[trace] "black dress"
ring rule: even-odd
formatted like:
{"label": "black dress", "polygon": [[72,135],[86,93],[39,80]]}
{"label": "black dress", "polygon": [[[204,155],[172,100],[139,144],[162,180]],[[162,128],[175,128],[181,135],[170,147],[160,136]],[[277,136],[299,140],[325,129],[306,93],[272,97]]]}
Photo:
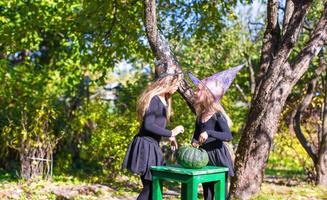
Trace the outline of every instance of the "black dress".
{"label": "black dress", "polygon": [[234,176],[233,163],[229,152],[227,146],[222,142],[226,141],[230,141],[232,139],[232,135],[228,126],[227,122],[222,113],[216,112],[206,123],[202,123],[200,119],[196,120],[195,130],[193,136],[192,142],[197,142],[201,133],[206,131],[208,135],[208,139],[200,146],[207,151],[209,157],[209,161],[208,165],[220,166],[229,167],[228,176]]}
{"label": "black dress", "polygon": [[147,180],[153,180],[150,171],[150,166],[156,166],[165,165],[162,152],[160,148],[159,143],[162,137],[171,137],[172,133],[170,130],[165,129],[166,125],[166,107],[159,98],[158,96],[154,96],[151,100],[149,107],[144,115],[142,124],[138,133],[130,144],[127,150],[125,158],[122,167],[142,176]]}

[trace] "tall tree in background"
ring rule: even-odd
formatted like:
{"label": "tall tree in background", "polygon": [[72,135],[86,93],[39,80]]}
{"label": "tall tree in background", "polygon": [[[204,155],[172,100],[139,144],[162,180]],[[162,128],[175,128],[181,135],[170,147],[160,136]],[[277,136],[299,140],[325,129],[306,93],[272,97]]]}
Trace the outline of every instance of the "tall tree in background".
{"label": "tall tree in background", "polygon": [[[158,31],[156,13],[156,4],[155,0],[144,0],[145,8],[145,26],[148,40],[151,48],[154,54],[156,59],[161,62],[167,64],[167,69],[163,69],[170,73],[178,72],[177,73],[182,71],[180,66],[176,58],[171,50],[168,42],[160,32]],[[192,107],[194,101],[193,96],[193,91],[188,85],[186,81],[183,81],[179,88],[180,93],[187,102],[191,109],[194,110],[193,105]]]}
{"label": "tall tree in background", "polygon": [[322,128],[320,140],[318,156],[318,160],[317,175],[316,183],[326,186],[327,186],[327,74],[325,74],[324,87],[324,92],[325,94],[324,101],[322,109],[322,117],[321,115],[322,121]]}
{"label": "tall tree in background", "polygon": [[327,4],[319,21],[306,44],[296,56],[292,59],[290,56],[294,47],[296,44],[303,26],[303,22],[310,8],[312,1],[286,1],[284,18],[281,30],[278,18],[279,1],[275,0],[269,0],[267,4],[267,25],[263,40],[263,44],[261,54],[261,59],[259,72],[256,77],[256,86],[245,128],[236,153],[235,169],[236,175],[232,180],[231,189],[232,197],[246,199],[259,191],[263,179],[265,164],[268,158],[270,149],[272,145],[274,136],[278,128],[277,124],[285,102],[293,87],[308,68],[313,57],[316,56],[327,41]]}
{"label": "tall tree in background", "polygon": [[[326,103],[327,99],[326,94],[327,87],[326,82],[327,74],[323,75],[323,72],[326,72],[327,65],[322,50],[319,56],[319,65],[316,69],[311,79],[307,85],[307,90],[305,95],[300,103],[297,108],[293,112],[292,122],[294,126],[294,131],[298,139],[302,146],[310,157],[313,163],[316,173],[316,184],[323,185],[327,186],[327,151],[326,147],[327,143],[326,136],[327,132],[326,128],[327,118],[327,107]],[[316,119],[322,122],[322,127],[318,126],[317,135],[317,141],[311,141],[306,138],[301,128],[301,121],[302,115],[305,111],[310,105],[318,89],[317,88],[318,81],[320,77],[322,77],[322,88],[320,93],[322,93],[324,97],[324,101],[322,104],[322,109],[319,109],[318,113],[320,120]],[[312,144],[317,142],[317,145]]]}
{"label": "tall tree in background", "polygon": [[[256,77],[256,81],[254,93],[247,121],[242,137],[238,146],[235,165],[236,175],[232,180],[231,190],[232,196],[237,198],[246,199],[259,191],[263,178],[265,166],[273,140],[275,134],[278,128],[277,124],[285,102],[293,87],[304,73],[306,72],[312,59],[316,56],[327,40],[327,6],[326,6],[318,23],[310,35],[310,38],[297,55],[291,56],[292,51],[296,45],[303,26],[303,22],[310,8],[312,1],[295,1],[288,0],[285,7],[283,23],[281,27],[278,21],[279,2],[276,0],[271,0],[267,2],[267,26],[264,34],[261,55],[260,68]],[[168,64],[168,71],[177,61],[171,53],[168,43],[157,30],[156,19],[156,6],[154,0],[145,0],[145,21],[147,34],[152,51],[158,60],[162,60]],[[187,97],[182,87],[181,92],[186,98],[191,105],[192,103],[192,92]]]}

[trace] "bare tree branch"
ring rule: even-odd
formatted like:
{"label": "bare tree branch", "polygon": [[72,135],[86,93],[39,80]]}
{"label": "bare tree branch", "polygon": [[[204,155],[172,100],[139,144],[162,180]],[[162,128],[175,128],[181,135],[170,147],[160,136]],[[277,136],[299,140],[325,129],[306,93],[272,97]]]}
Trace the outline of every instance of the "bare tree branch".
{"label": "bare tree branch", "polygon": [[[266,30],[264,34],[261,58],[260,63],[260,67],[256,82],[256,87],[260,88],[261,82],[261,81],[269,66],[273,58],[273,56],[277,49],[278,42],[280,38],[280,30],[278,22],[278,0],[269,0],[267,6],[267,21],[268,21]],[[257,94],[254,94],[254,98],[255,98]]]}
{"label": "bare tree branch", "polygon": [[287,0],[286,3],[285,9],[286,11],[284,13],[283,28],[282,34],[284,35],[286,30],[287,30],[291,17],[294,11],[294,4],[292,0]]}
{"label": "bare tree branch", "polygon": [[251,106],[249,105],[250,103],[247,98],[242,88],[237,84],[235,84],[237,89],[240,93],[244,101],[246,102],[247,106]]}
{"label": "bare tree branch", "polygon": [[114,12],[113,16],[112,21],[111,21],[109,29],[105,32],[105,38],[111,37],[110,36],[112,32],[113,28],[115,25],[117,21],[117,0],[115,0],[113,4],[113,14]]}
{"label": "bare tree branch", "polygon": [[164,63],[168,64],[167,69],[168,71],[175,72],[180,72],[181,70],[176,58],[170,48],[168,40],[160,33],[157,27],[156,10],[156,4],[155,0],[144,0],[145,6],[145,26],[148,40],[151,48],[157,60],[159,60]]}
{"label": "bare tree branch", "polygon": [[[312,1],[312,0],[303,1],[299,0],[295,1],[294,2],[293,7],[293,12],[291,15],[289,21],[288,19],[288,24],[286,28],[284,28],[284,32],[282,40],[283,46],[282,44],[282,49],[286,48],[288,49],[293,48],[298,39],[299,34],[302,29],[303,23],[306,15],[311,5]],[[292,25],[290,27],[289,23],[290,24]]]}
{"label": "bare tree branch", "polygon": [[327,6],[326,4],[322,15],[315,29],[312,33],[310,37],[310,39],[306,45],[300,52],[295,59],[291,64],[292,69],[293,67],[293,71],[292,73],[294,78],[293,81],[297,81],[307,69],[309,65],[310,62],[314,56],[318,55],[319,52],[326,43],[327,41]]}
{"label": "bare tree branch", "polygon": [[309,32],[309,34],[312,30],[313,32],[313,30],[314,29],[306,24],[304,24],[303,28]]}
{"label": "bare tree branch", "polygon": [[302,113],[310,104],[312,100],[312,99],[315,95],[315,90],[317,82],[318,79],[322,72],[326,70],[326,66],[324,65],[320,65],[315,71],[315,73],[309,83],[308,86],[306,94],[299,106],[295,115],[293,122],[296,135],[301,144],[313,161],[315,163],[317,163],[318,157],[317,150],[305,137],[301,129],[301,117]]}
{"label": "bare tree branch", "polygon": [[[327,126],[323,123],[326,122],[327,124],[327,121],[324,121],[324,116],[326,115],[325,110],[324,110],[327,105],[323,104],[321,107],[321,114],[320,118],[321,118],[323,122],[320,132],[318,132],[318,146],[320,150],[321,146],[323,146],[322,143],[324,132],[324,130],[326,134],[327,129],[324,129],[324,126]],[[327,62],[324,56],[324,49],[322,49],[319,54],[319,65],[324,67],[327,68]],[[327,88],[327,73],[325,73],[325,76],[322,76],[322,92],[324,96],[325,94],[325,98],[326,100]]]}
{"label": "bare tree branch", "polygon": [[[177,60],[170,48],[169,43],[164,37],[158,30],[157,26],[156,13],[156,4],[155,0],[144,0],[145,8],[145,27],[150,46],[157,60],[167,64],[166,72],[172,73],[177,72],[181,72],[181,66],[179,65]],[[193,106],[194,102],[194,94],[192,89],[184,79],[180,85],[178,91],[186,101],[191,110],[195,113],[195,110]]]}
{"label": "bare tree branch", "polygon": [[306,18],[304,21],[304,27],[305,29],[310,31],[310,33],[313,29],[314,31],[314,29],[313,25],[314,27],[313,22],[311,22]]}
{"label": "bare tree branch", "polygon": [[265,24],[260,22],[254,22],[250,21],[249,20],[248,25],[252,25],[259,26],[263,27]]}
{"label": "bare tree branch", "polygon": [[156,10],[156,4],[155,0],[145,0],[145,26],[148,40],[151,48],[155,55],[155,57],[160,57],[159,53],[158,52],[158,46],[157,48],[158,42],[157,43],[158,38],[157,33],[158,33],[157,29]]}
{"label": "bare tree branch", "polygon": [[[327,155],[327,153],[320,149],[326,144],[321,143],[323,137],[319,135],[324,132],[318,129],[318,147],[316,148],[311,142],[307,140],[302,132],[301,127],[301,117],[302,113],[311,103],[312,99],[315,95],[315,89],[319,76],[325,71],[327,67],[326,62],[323,57],[323,50],[321,50],[319,54],[319,66],[316,70],[312,78],[308,84],[307,92],[301,103],[299,105],[295,115],[294,119],[292,119],[292,123],[294,126],[295,133],[300,143],[313,161],[317,174],[317,178],[316,180],[317,184],[322,183],[327,184],[327,181],[320,180],[326,170],[327,166],[322,166],[325,162],[327,165],[327,162],[321,160],[321,155]],[[322,110],[321,118],[323,122],[323,118],[324,114],[324,110]],[[327,148],[324,149],[327,151]]]}
{"label": "bare tree branch", "polygon": [[[256,85],[256,89],[257,93],[264,94],[266,99],[261,100],[267,100],[271,97],[269,95],[274,86],[280,81],[276,82],[277,78],[283,76],[283,74],[287,74],[286,78],[290,80],[283,80],[292,82],[295,79],[290,74],[288,69],[291,69],[288,62],[289,56],[298,38],[305,16],[311,5],[311,1],[299,1],[294,8],[294,12],[290,20],[291,27],[289,25],[279,44],[278,49],[274,53],[273,48],[271,53],[273,56],[269,67],[271,70],[266,71],[264,74],[264,79],[268,79],[272,81],[265,81],[263,85],[260,83]],[[302,65],[308,67],[309,63],[304,63],[306,64]],[[265,63],[261,64],[261,70],[263,65],[267,64]],[[265,54],[267,52],[262,51],[262,54]],[[265,90],[267,92],[261,92],[261,90]],[[265,110],[265,108],[260,108],[261,110]],[[299,75],[302,76],[304,71]],[[255,93],[255,99],[257,96]],[[262,71],[259,72],[262,73]]]}
{"label": "bare tree branch", "polygon": [[255,91],[256,84],[255,79],[255,75],[254,71],[253,66],[250,55],[246,53],[244,53],[245,57],[247,61],[247,63],[249,74],[250,87],[251,95],[253,95]]}
{"label": "bare tree branch", "polygon": [[282,7],[280,4],[278,7],[278,10],[280,10],[284,12],[285,14],[285,7]]}

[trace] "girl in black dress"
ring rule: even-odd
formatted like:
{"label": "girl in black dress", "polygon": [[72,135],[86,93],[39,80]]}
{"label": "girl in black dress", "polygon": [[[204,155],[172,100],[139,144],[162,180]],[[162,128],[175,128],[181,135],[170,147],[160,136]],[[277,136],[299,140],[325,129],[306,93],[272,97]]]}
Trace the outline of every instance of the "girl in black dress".
{"label": "girl in black dress", "polygon": [[179,74],[170,74],[164,73],[158,76],[156,81],[150,84],[141,95],[138,101],[137,110],[139,121],[140,119],[141,126],[139,131],[129,146],[123,163],[123,168],[126,168],[131,171],[140,175],[143,186],[143,188],[137,199],[140,200],[148,200],[152,199],[152,177],[150,171],[150,167],[164,165],[165,163],[159,144],[161,137],[169,138],[173,150],[177,148],[176,136],[184,131],[183,125],[178,126],[171,130],[166,129],[166,123],[169,119],[171,114],[171,95],[177,90],[180,79]]}
{"label": "girl in black dress", "polygon": [[[197,147],[199,146],[207,151],[209,157],[209,161],[208,165],[221,166],[227,167],[229,169],[228,176],[234,176],[233,165],[232,159],[228,149],[224,142],[232,140],[232,135],[229,128],[232,123],[219,101],[226,91],[235,77],[236,73],[243,67],[243,65],[218,73],[201,81],[191,74],[189,74],[191,79],[197,86],[195,93],[195,108],[197,116],[195,127],[195,129],[192,140],[192,146]],[[204,199],[206,200],[210,200],[214,199],[214,183],[203,183]],[[226,177],[226,198],[228,195],[227,191],[228,181],[228,177]]]}

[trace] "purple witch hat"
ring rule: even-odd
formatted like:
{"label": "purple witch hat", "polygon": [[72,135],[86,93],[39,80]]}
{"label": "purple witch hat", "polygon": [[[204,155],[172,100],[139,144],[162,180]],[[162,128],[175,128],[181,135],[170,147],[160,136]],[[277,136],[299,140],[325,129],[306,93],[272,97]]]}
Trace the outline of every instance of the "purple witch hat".
{"label": "purple witch hat", "polygon": [[[200,80],[194,76],[191,72],[189,72],[189,76],[192,81],[196,86],[201,83],[202,84],[211,92],[215,99],[215,101],[219,101],[226,92],[235,78],[236,74],[241,70],[244,65],[244,64],[237,66],[217,73],[213,75],[202,80]],[[217,79],[221,86],[222,87],[217,87]]]}

